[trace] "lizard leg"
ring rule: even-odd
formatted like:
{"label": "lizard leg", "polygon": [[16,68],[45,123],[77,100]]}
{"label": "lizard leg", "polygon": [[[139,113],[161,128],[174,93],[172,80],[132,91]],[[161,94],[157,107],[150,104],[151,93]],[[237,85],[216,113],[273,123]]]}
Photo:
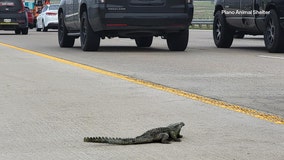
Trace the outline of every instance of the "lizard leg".
{"label": "lizard leg", "polygon": [[171,131],[170,133],[170,137],[175,141],[178,142],[182,141],[178,138],[178,134],[177,136],[176,133],[173,131]]}
{"label": "lizard leg", "polygon": [[159,133],[159,138],[161,141],[161,143],[169,144],[170,143],[169,139],[169,135],[166,133],[161,133],[160,135]]}

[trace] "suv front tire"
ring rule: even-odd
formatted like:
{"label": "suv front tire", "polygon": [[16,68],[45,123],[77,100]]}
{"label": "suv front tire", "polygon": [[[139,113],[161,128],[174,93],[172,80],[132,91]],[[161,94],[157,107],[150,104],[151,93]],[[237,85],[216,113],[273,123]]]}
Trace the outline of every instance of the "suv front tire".
{"label": "suv front tire", "polygon": [[97,51],[99,49],[100,43],[100,37],[99,32],[94,32],[90,25],[88,20],[88,16],[86,11],[83,11],[82,15],[81,16],[81,29],[80,33],[81,47],[83,51]]}
{"label": "suv front tire", "polygon": [[58,38],[59,46],[62,47],[72,47],[74,46],[75,38],[76,37],[72,37],[67,35],[67,31],[64,21],[63,17],[63,13],[61,12],[59,12],[58,17]]}
{"label": "suv front tire", "polygon": [[222,12],[221,11],[217,11],[214,17],[213,26],[213,36],[215,45],[219,48],[230,48],[232,44],[234,36],[234,32],[227,23],[224,15],[220,13]]}
{"label": "suv front tire", "polygon": [[267,15],[265,21],[266,26],[265,27],[264,37],[265,45],[269,52],[282,52],[284,49],[284,32],[280,25],[278,16],[275,10],[270,10],[270,14]]}

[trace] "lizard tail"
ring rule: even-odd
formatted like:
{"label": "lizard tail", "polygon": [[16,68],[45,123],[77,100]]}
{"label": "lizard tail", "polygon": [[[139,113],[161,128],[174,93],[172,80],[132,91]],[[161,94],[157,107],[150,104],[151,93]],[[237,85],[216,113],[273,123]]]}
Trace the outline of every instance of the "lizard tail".
{"label": "lizard tail", "polygon": [[111,144],[126,145],[136,144],[137,143],[135,138],[117,138],[101,137],[85,137],[84,140],[84,142],[99,143],[107,143]]}

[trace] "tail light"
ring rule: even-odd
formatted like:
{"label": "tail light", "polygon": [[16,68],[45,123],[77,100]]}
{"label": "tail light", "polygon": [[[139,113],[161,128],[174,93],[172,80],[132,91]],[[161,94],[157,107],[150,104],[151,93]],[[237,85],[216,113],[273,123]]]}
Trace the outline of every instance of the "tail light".
{"label": "tail light", "polygon": [[51,16],[56,16],[57,14],[58,13],[50,12],[46,12],[46,15]]}
{"label": "tail light", "polygon": [[22,24],[26,23],[26,20],[25,20],[20,19],[16,21],[20,24]]}
{"label": "tail light", "polygon": [[22,5],[22,6],[20,10],[19,9],[18,13],[24,13],[25,12],[25,8],[23,4]]}
{"label": "tail light", "polygon": [[186,0],[187,3],[192,3],[194,1],[192,0]]}
{"label": "tail light", "polygon": [[24,13],[25,11],[26,10],[22,9],[17,12],[19,13]]}
{"label": "tail light", "polygon": [[106,0],[98,0],[98,3],[105,3]]}

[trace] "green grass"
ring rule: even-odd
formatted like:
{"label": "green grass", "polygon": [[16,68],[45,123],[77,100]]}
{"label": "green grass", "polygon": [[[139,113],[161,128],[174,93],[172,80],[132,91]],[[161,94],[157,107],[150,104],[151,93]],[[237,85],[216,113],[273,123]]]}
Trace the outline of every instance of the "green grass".
{"label": "green grass", "polygon": [[[213,20],[214,18],[213,14],[214,10],[214,3],[210,1],[194,1],[194,14],[193,19],[208,19]],[[197,29],[212,30],[212,25],[192,25],[191,24],[190,29]]]}
{"label": "green grass", "polygon": [[196,29],[207,30],[212,30],[213,28],[213,26],[211,25],[200,25],[202,26],[196,25],[192,25],[188,28],[192,29]]}
{"label": "green grass", "polygon": [[193,18],[196,19],[213,19],[214,5],[214,3],[209,1],[194,1],[194,14]]}

